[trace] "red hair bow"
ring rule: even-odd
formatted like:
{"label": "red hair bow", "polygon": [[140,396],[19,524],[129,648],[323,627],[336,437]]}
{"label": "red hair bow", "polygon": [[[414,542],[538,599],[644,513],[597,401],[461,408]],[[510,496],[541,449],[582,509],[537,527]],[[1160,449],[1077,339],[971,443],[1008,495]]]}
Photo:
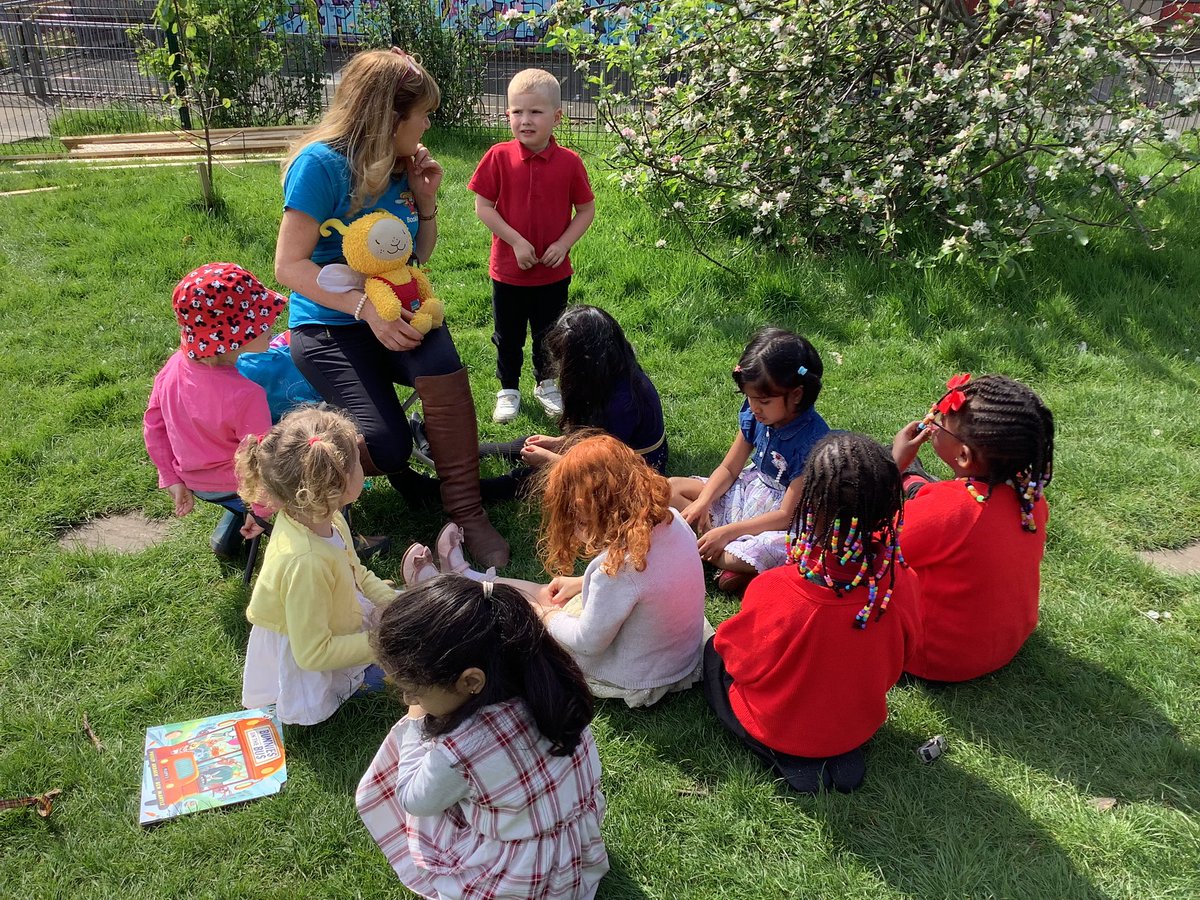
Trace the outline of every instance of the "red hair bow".
{"label": "red hair bow", "polygon": [[947,392],[935,405],[935,409],[943,415],[950,412],[959,410],[966,401],[966,396],[960,388],[969,382],[971,378],[970,373],[962,373],[949,379],[946,384]]}

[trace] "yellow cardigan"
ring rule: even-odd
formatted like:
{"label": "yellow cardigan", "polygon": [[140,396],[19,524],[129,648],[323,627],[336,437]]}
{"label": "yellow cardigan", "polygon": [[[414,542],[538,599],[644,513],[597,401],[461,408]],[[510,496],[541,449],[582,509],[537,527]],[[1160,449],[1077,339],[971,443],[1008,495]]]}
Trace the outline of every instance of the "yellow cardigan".
{"label": "yellow cardigan", "polygon": [[372,663],[373,657],[362,621],[362,608],[357,599],[357,590],[378,607],[387,606],[397,595],[397,591],[367,569],[357,557],[347,522],[339,512],[332,521],[348,549],[339,550],[282,511],[278,512],[260,572],[246,614],[249,622],[287,636],[298,667],[312,671],[325,671]]}

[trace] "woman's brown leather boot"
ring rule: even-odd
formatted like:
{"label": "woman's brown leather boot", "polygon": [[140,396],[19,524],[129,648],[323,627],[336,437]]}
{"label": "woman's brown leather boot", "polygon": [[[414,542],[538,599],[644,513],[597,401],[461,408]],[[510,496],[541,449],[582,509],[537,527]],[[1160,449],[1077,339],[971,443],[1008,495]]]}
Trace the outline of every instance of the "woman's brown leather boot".
{"label": "woman's brown leather boot", "polygon": [[421,399],[426,434],[441,486],[442,505],[448,517],[463,529],[468,550],[479,568],[502,567],[508,563],[510,555],[508,543],[491,524],[482,506],[480,492],[478,426],[466,368],[447,375],[416,377],[414,385]]}

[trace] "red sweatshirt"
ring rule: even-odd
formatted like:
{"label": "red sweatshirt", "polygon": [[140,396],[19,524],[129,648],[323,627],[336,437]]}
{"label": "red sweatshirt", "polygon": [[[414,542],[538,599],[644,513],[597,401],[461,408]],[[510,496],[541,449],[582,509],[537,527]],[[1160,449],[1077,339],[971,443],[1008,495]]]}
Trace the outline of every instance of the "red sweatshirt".
{"label": "red sweatshirt", "polygon": [[1025,532],[1020,521],[1020,507],[1014,490],[1006,484],[996,485],[986,503],[979,503],[967,491],[964,481],[946,481],[927,484],[906,507],[900,546],[906,561],[918,575],[921,589],[918,605],[924,628],[924,641],[906,670],[914,675],[938,681],[964,681],[992,672],[1010,662],[1037,625],[1041,565],[1045,545],[1048,508],[1043,497],[1033,508],[1037,532]]}
{"label": "red sweatshirt", "polygon": [[[718,627],[714,645],[733,681],[729,693],[732,709],[747,732],[767,746],[790,755],[823,758],[847,752],[865,743],[879,728],[887,716],[886,693],[898,679],[919,640],[920,623],[916,611],[917,579],[904,567],[897,571],[895,590],[886,614],[878,620],[874,612],[866,629],[855,628],[855,616],[866,603],[867,587],[863,584],[838,598],[832,589],[806,580],[793,565],[770,570],[751,581],[740,611]],[[889,579],[883,578],[880,600]]]}

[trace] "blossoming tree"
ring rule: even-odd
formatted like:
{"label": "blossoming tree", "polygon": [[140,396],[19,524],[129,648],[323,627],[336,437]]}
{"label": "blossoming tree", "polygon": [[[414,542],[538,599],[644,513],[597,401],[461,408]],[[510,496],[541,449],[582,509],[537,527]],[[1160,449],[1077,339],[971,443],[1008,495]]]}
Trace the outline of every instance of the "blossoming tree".
{"label": "blossoming tree", "polygon": [[1152,237],[1145,202],[1199,163],[1196,126],[1200,89],[1194,70],[1181,62],[1199,30],[1186,16],[1165,22],[1125,0],[928,0],[908,3],[865,0],[677,0],[587,7],[580,0],[560,0],[542,19],[551,40],[596,74],[599,114],[618,136],[614,164],[625,186],[650,198],[692,233],[717,227],[782,247],[803,242],[851,242],[928,260],[974,258],[1003,270],[1040,235],[1067,231],[1083,242],[1092,227],[1134,228]]}

